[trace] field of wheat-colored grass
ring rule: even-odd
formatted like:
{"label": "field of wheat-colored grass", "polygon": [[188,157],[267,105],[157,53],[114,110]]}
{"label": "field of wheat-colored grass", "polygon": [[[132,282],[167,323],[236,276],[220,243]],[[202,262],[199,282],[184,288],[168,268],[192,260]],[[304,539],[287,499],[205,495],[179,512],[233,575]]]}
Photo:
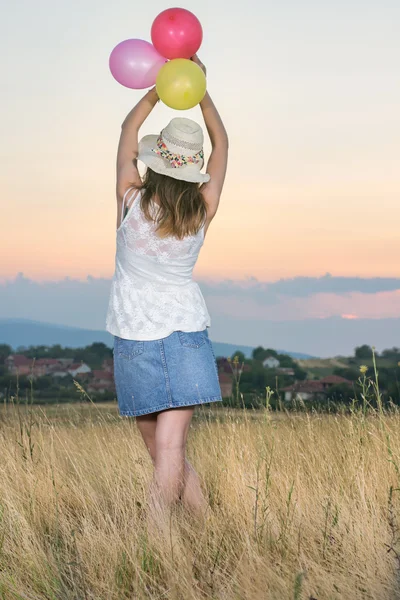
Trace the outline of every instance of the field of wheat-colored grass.
{"label": "field of wheat-colored grass", "polygon": [[0,413],[0,598],[7,600],[77,599],[115,600],[285,599],[395,600],[400,597],[400,544],[398,527],[400,503],[400,414],[396,411],[333,415],[232,411],[199,407],[189,435],[188,456],[200,475],[209,506],[205,519],[199,522],[178,507],[171,513],[166,531],[149,531],[146,522],[146,495],[153,468],[133,420],[119,417],[115,406],[72,406],[61,409],[2,407]]}
{"label": "field of wheat-colored grass", "polygon": [[349,365],[345,362],[341,360],[334,358],[327,358],[323,359],[317,358],[315,359],[296,359],[297,364],[302,368],[306,370],[309,369],[327,369],[331,370],[336,367],[340,367],[347,368]]}

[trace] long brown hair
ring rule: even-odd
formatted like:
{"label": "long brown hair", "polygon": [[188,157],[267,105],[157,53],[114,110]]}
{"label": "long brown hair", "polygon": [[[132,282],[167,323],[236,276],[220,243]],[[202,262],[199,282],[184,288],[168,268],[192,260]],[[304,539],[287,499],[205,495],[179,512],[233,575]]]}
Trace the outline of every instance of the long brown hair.
{"label": "long brown hair", "polygon": [[[207,215],[207,206],[198,184],[177,179],[157,173],[148,167],[141,186],[133,186],[142,190],[140,202],[144,214],[147,220],[158,222],[157,232],[160,237],[175,236],[180,240],[189,235],[195,235],[204,223]],[[149,209],[152,198],[157,198],[159,207],[153,220]]]}

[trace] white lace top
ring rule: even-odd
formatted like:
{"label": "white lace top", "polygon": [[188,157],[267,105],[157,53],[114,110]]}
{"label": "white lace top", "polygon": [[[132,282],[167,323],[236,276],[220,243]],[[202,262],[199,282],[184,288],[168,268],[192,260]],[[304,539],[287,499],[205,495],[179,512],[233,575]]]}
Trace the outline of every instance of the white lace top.
{"label": "white lace top", "polygon": [[[177,330],[188,331],[200,331],[211,324],[206,304],[198,284],[192,280],[192,272],[204,241],[204,225],[196,235],[188,236],[181,240],[172,236],[162,239],[155,233],[156,223],[146,220],[140,205],[140,190],[134,199],[125,218],[123,218],[125,199],[131,188],[124,194],[121,223],[116,232],[116,249],[115,270],[112,281],[106,320],[106,329],[112,334],[126,339],[139,340],[152,340],[162,338]],[[155,215],[158,209],[157,203],[151,202],[151,212]],[[135,190],[127,202],[127,207],[135,194]]]}

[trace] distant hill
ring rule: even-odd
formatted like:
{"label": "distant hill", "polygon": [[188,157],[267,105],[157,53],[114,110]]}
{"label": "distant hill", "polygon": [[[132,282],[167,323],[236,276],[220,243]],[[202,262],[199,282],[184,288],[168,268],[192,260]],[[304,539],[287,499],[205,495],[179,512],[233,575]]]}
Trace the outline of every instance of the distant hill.
{"label": "distant hill", "polygon": [[44,345],[49,346],[59,344],[64,347],[83,347],[91,344],[94,342],[102,342],[109,346],[112,346],[112,337],[108,332],[99,330],[91,330],[41,322],[25,319],[0,319],[0,343],[4,343],[8,344],[15,350],[19,347],[24,347]]}
{"label": "distant hill", "polygon": [[[254,348],[253,346],[248,346],[239,344],[237,345],[221,342],[217,342],[213,341],[213,346],[216,356],[230,356],[236,351],[242,351],[246,358],[251,358],[252,352]],[[279,353],[288,355],[295,359],[302,359],[315,358],[311,356],[311,355],[279,349],[274,349]]]}
{"label": "distant hill", "polygon": [[[50,346],[58,344],[64,347],[83,347],[91,344],[95,342],[102,342],[112,348],[113,342],[113,336],[106,331],[102,330],[93,330],[41,322],[25,319],[0,319],[0,343],[4,343],[9,345],[15,350],[20,347],[38,346],[41,345]],[[230,356],[236,351],[241,351],[248,359],[250,357],[254,347],[238,344],[234,344],[212,341],[214,351],[217,356]],[[312,356],[305,354],[278,349],[277,351],[288,355],[294,358],[302,359],[313,358]]]}

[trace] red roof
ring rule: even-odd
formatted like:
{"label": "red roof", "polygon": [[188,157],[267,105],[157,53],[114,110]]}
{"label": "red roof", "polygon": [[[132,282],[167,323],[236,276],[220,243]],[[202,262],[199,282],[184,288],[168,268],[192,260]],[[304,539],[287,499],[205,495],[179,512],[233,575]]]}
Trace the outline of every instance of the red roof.
{"label": "red roof", "polygon": [[36,365],[59,365],[60,363],[57,359],[51,358],[39,358],[41,359],[37,359],[35,362]]}
{"label": "red roof", "polygon": [[[81,379],[86,379],[90,377],[91,373],[89,372],[78,372],[75,376],[76,378]],[[67,370],[66,372],[68,372]]]}
{"label": "red roof", "polygon": [[113,379],[113,375],[111,372],[103,370],[93,370],[92,373],[94,379],[109,379],[109,380]]}
{"label": "red roof", "polygon": [[328,387],[328,384],[335,385],[340,384],[344,384],[352,385],[351,381],[347,379],[337,375],[329,375],[319,380],[309,380],[297,382],[291,385],[281,389],[284,391],[296,391],[313,392],[326,391]]}
{"label": "red roof", "polygon": [[344,383],[351,384],[353,383],[349,380],[343,377],[336,375],[329,375],[319,380],[323,383],[337,384]]}
{"label": "red roof", "polygon": [[10,362],[12,362],[15,367],[32,365],[33,361],[33,359],[29,358],[24,355],[21,355],[18,354],[14,355],[10,355],[6,360]]}
{"label": "red roof", "polygon": [[73,363],[69,365],[68,366],[68,370],[74,370],[79,368],[80,366],[81,368],[82,363]]}
{"label": "red roof", "polygon": [[67,372],[68,368],[68,366],[58,362],[57,363],[48,365],[50,371],[52,372],[56,372],[60,371]]}
{"label": "red roof", "polygon": [[307,393],[312,393],[323,392],[326,390],[320,380],[307,380],[306,381],[302,381],[294,383],[294,384],[280,389],[283,391],[304,392]]}

